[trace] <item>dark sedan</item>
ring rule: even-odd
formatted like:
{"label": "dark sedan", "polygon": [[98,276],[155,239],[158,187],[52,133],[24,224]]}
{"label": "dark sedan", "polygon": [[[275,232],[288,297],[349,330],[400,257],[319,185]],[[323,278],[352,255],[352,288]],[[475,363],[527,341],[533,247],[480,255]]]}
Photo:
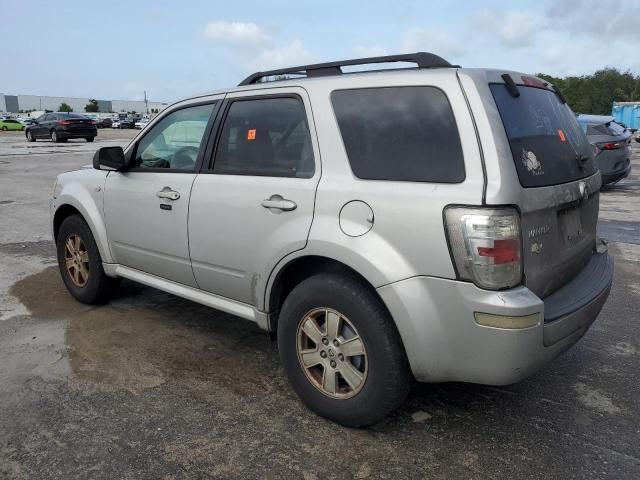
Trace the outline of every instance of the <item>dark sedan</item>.
{"label": "dark sedan", "polygon": [[37,139],[50,139],[54,142],[62,142],[68,139],[79,138],[84,138],[88,142],[93,142],[97,134],[96,122],[82,115],[71,113],[56,112],[44,114],[36,119],[35,123],[26,128],[25,134],[28,141],[33,142]]}
{"label": "dark sedan", "polygon": [[631,132],[624,126],[616,122],[612,116],[588,115],[580,115],[576,118],[585,132],[590,143],[596,147],[595,164],[602,174],[602,185],[614,183],[628,176],[631,169],[630,159],[631,155]]}

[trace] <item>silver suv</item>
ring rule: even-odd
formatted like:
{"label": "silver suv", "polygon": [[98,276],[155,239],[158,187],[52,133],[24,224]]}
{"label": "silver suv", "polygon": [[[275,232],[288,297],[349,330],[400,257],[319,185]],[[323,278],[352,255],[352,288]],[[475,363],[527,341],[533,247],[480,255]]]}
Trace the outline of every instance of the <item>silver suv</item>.
{"label": "silver suv", "polygon": [[[82,303],[104,302],[114,290],[118,278],[130,279],[253,321],[276,336],[282,362],[295,391],[313,411],[346,426],[365,426],[379,421],[403,401],[414,378],[423,382],[461,381],[497,385],[513,383],[531,374],[577,341],[596,318],[609,294],[614,265],[596,231],[601,178],[594,166],[593,151],[560,92],[539,78],[511,71],[459,68],[432,54],[418,53],[303,66],[253,74],[236,88],[183,100],[165,109],[124,149],[106,146],[95,153],[93,168],[59,175],[51,205],[52,226],[62,278],[71,294]],[[416,67],[342,73],[344,66],[413,61]]]}

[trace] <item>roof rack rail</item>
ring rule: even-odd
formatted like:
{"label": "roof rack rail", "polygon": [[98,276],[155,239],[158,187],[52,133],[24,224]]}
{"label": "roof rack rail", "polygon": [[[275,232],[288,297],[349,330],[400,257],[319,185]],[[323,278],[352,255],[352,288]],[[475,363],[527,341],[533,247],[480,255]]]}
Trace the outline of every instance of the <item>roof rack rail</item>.
{"label": "roof rack rail", "polygon": [[239,86],[248,85],[258,83],[260,79],[271,76],[291,74],[302,75],[306,75],[306,77],[314,77],[338,75],[343,73],[341,67],[345,66],[400,62],[416,63],[418,68],[456,68],[460,66],[453,65],[438,55],[426,52],[417,52],[415,53],[362,58],[293,67],[253,73],[242,81]]}

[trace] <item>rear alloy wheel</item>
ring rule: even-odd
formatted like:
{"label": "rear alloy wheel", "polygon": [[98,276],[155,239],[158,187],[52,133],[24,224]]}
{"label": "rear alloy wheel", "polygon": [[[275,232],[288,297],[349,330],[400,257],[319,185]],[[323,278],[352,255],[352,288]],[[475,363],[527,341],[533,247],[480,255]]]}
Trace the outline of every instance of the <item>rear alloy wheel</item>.
{"label": "rear alloy wheel", "polygon": [[322,273],[303,280],[289,294],[285,300],[278,318],[277,333],[279,350],[283,366],[294,389],[303,402],[317,414],[348,427],[362,427],[377,423],[398,407],[406,397],[412,381],[402,342],[391,317],[375,291],[361,280],[350,274]]}
{"label": "rear alloy wheel", "polygon": [[2,126],[1,129],[2,131],[6,131],[9,129],[5,126]]}
{"label": "rear alloy wheel", "polygon": [[344,315],[332,309],[319,308],[310,312],[298,326],[298,339],[297,348],[298,358],[309,381],[322,393],[332,398],[341,399],[349,398],[359,393],[365,383],[367,374],[367,354],[363,343],[355,327]]}
{"label": "rear alloy wheel", "polygon": [[31,142],[35,142],[36,140],[36,138],[35,138],[30,130],[27,130],[26,135],[26,137],[27,141]]}
{"label": "rear alloy wheel", "polygon": [[50,139],[51,137],[52,142],[57,143],[60,141],[57,134],[56,130],[51,130],[50,135]]}
{"label": "rear alloy wheel", "polygon": [[102,264],[102,260],[93,236],[89,227],[80,215],[73,215],[68,217],[62,222],[57,235],[56,242],[58,263],[62,278],[68,290],[78,301],[88,304],[104,303],[111,296],[118,283],[118,279],[109,277],[105,274]]}

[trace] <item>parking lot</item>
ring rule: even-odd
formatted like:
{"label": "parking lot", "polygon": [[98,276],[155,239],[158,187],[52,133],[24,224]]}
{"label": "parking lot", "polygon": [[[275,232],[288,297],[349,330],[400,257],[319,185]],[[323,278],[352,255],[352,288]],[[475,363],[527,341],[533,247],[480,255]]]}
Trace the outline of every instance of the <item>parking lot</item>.
{"label": "parking lot", "polygon": [[95,149],[104,145],[126,145],[137,130],[101,130],[93,145],[77,139],[59,145],[43,140],[29,145],[21,132],[0,134],[0,478],[409,478],[640,478],[640,163],[640,144],[634,142],[633,175],[601,193],[599,233],[607,239],[617,265],[612,292],[597,322],[576,346],[531,378],[506,388],[463,384],[416,385],[402,408],[372,429],[349,430],[329,422],[308,411],[291,390],[270,340],[254,324],[125,280],[116,298],[106,306],[92,307],[73,301],[60,279],[49,229],[48,204],[56,174],[89,164]]}

